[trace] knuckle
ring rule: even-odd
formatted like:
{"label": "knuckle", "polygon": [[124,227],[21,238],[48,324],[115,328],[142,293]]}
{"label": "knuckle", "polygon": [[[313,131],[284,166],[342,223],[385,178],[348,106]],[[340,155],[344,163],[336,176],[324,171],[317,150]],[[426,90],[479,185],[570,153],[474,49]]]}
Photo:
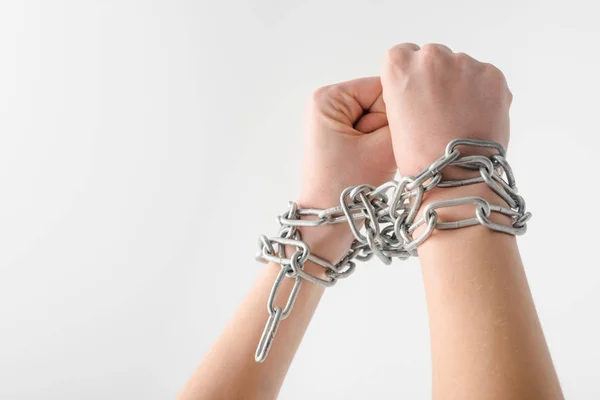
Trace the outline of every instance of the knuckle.
{"label": "knuckle", "polygon": [[432,43],[424,45],[421,49],[421,53],[424,58],[428,59],[432,59],[440,57],[442,53],[442,49],[437,45]]}
{"label": "knuckle", "polygon": [[470,64],[477,63],[477,61],[467,54],[463,52],[459,52],[461,53],[456,53],[455,57],[459,65],[466,65]]}
{"label": "knuckle", "polygon": [[490,79],[494,82],[500,84],[506,84],[506,80],[504,75],[502,71],[498,68],[492,64],[488,63],[484,63],[484,69],[485,73],[488,77]]}
{"label": "knuckle", "polygon": [[509,104],[511,104],[513,95],[508,87],[507,81],[503,72],[498,68],[492,64],[488,63],[484,63],[483,66],[485,76],[491,88],[498,93],[503,93],[507,96],[505,98]]}
{"label": "knuckle", "polygon": [[310,104],[311,110],[319,112],[320,111],[333,109],[340,110],[350,113],[347,109],[349,107],[347,99],[348,95],[346,90],[344,90],[343,84],[333,84],[331,85],[323,86],[317,89],[313,92]]}
{"label": "knuckle", "polygon": [[312,104],[316,105],[321,104],[328,98],[330,97],[333,89],[333,85],[326,85],[328,86],[324,86],[320,87],[313,91],[313,93],[311,99]]}
{"label": "knuckle", "polygon": [[446,63],[448,58],[448,54],[439,46],[435,44],[427,44],[422,47],[420,54],[420,63],[422,67],[426,70],[435,70],[438,65]]}
{"label": "knuckle", "polygon": [[508,104],[511,105],[513,101],[513,94],[511,90],[507,87],[506,90],[507,94]]}
{"label": "knuckle", "polygon": [[387,67],[392,69],[399,67],[404,67],[408,62],[410,60],[411,54],[413,51],[406,48],[401,45],[396,45],[389,49],[386,54],[384,62]]}

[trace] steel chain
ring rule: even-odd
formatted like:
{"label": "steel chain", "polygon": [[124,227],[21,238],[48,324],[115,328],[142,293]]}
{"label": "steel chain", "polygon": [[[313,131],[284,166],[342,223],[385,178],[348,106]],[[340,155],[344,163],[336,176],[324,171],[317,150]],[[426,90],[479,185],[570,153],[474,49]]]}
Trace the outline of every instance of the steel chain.
{"label": "steel chain", "polygon": [[[492,230],[513,235],[525,234],[531,214],[525,210],[525,201],[518,193],[513,172],[506,159],[505,149],[496,142],[465,139],[455,139],[446,146],[445,154],[415,176],[404,177],[397,181],[390,181],[376,187],[365,184],[347,188],[340,194],[340,206],[324,209],[300,209],[296,203],[290,201],[288,210],[277,218],[281,227],[277,237],[260,236],[258,261],[278,263],[282,268],[275,281],[268,299],[267,306],[269,317],[256,351],[255,358],[257,362],[263,362],[267,356],[280,322],[289,316],[303,280],[327,287],[333,286],[337,281],[352,274],[356,267],[355,260],[366,261],[375,256],[386,264],[391,264],[393,258],[406,259],[412,256],[418,256],[417,247],[428,239],[435,229],[455,229],[480,224]],[[316,227],[347,222],[355,238],[347,253],[334,264],[311,253],[310,248],[301,238],[298,227]],[[446,188],[470,185],[483,182],[509,206],[492,205],[482,197],[468,197],[432,202],[426,205],[417,219],[425,193],[435,188]],[[475,217],[451,222],[439,221],[436,209],[465,205],[475,204]],[[450,166],[479,171],[479,177],[458,180],[443,180],[442,171]],[[280,284],[285,278],[294,279],[294,284],[284,307],[274,305]],[[493,149],[497,152],[491,156],[475,155],[461,156],[458,146]],[[325,268],[325,278],[314,276],[303,270],[306,260]],[[511,218],[512,225],[497,224],[490,220],[491,213],[499,213]],[[415,230],[422,226],[426,226],[417,238],[412,237]],[[286,247],[295,249],[288,258]]]}

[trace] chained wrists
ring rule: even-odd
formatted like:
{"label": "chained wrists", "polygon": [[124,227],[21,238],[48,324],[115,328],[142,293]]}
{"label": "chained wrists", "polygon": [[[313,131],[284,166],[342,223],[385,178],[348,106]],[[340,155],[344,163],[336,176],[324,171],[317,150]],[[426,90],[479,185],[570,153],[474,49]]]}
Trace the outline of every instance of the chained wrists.
{"label": "chained wrists", "polygon": [[[484,183],[470,185],[459,187],[449,188],[442,190],[433,190],[425,194],[420,210],[417,214],[417,219],[421,217],[427,205],[438,202],[460,198],[471,197],[479,197],[485,200],[491,205],[509,208],[502,198],[493,191]],[[438,222],[451,222],[476,217],[475,210],[476,205],[473,203],[456,206],[436,209],[437,217]],[[493,222],[500,223],[506,225],[512,225],[512,217],[500,213],[492,212],[489,218]],[[414,236],[418,236],[423,230],[425,226],[422,226],[414,231]]]}
{"label": "chained wrists", "polygon": [[[449,143],[443,155],[416,175],[403,177],[398,181],[391,181],[377,187],[365,184],[347,188],[340,193],[340,205],[327,209],[300,208],[292,201],[287,211],[277,218],[280,225],[279,234],[274,237],[260,236],[258,261],[278,263],[281,268],[269,296],[267,307],[269,317],[256,351],[255,358],[257,362],[265,361],[279,325],[290,313],[303,281],[327,287],[333,286],[338,280],[350,276],[356,268],[356,261],[365,261],[375,256],[387,265],[395,258],[403,260],[418,255],[417,248],[430,237],[435,229],[444,230],[480,225],[494,231],[512,235],[525,234],[531,213],[526,211],[524,199],[518,194],[513,172],[506,160],[504,147],[495,142],[464,139],[456,139]],[[341,256],[316,252],[314,238],[319,236],[302,235],[309,230],[345,224],[354,238]],[[294,284],[285,305],[274,305],[280,284],[285,279],[294,279]],[[442,174],[450,168],[477,172],[476,176],[457,178],[460,174]],[[467,155],[462,155],[457,146],[467,146]],[[314,273],[313,264],[323,269],[321,273]],[[310,261],[311,268],[304,269],[305,264]]]}

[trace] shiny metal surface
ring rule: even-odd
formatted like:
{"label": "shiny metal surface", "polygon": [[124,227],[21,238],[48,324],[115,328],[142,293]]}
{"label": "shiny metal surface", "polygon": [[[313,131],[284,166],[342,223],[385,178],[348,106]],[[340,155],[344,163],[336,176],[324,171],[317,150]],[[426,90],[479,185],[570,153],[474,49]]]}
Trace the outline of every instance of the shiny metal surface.
{"label": "shiny metal surface", "polygon": [[[389,181],[377,187],[366,184],[347,188],[340,194],[340,205],[327,209],[299,209],[296,203],[290,202],[287,211],[276,219],[280,225],[279,236],[270,238],[261,234],[259,241],[260,250],[256,258],[263,262],[272,262],[280,265],[281,270],[274,282],[267,304],[269,317],[255,355],[256,362],[263,362],[266,358],[280,322],[289,316],[303,280],[326,287],[332,286],[340,279],[351,275],[356,267],[355,260],[365,261],[375,256],[386,264],[391,264],[393,258],[404,259],[418,255],[416,248],[428,239],[435,229],[458,229],[480,224],[494,231],[512,235],[523,235],[527,229],[526,223],[531,217],[531,213],[526,211],[524,200],[518,193],[513,172],[505,157],[506,151],[499,143],[468,139],[455,139],[448,144],[444,154],[415,176],[402,177],[399,181]],[[347,223],[355,238],[347,253],[335,263],[312,254],[310,248],[302,239],[298,227],[316,228],[324,225]],[[507,205],[495,205],[480,197],[467,197],[431,202],[422,208],[427,191],[484,183],[504,201]],[[437,209],[462,206],[467,204],[475,205],[475,216],[457,221],[439,221]],[[460,168],[479,172],[479,176],[460,180],[443,180],[443,170],[449,167]],[[284,278],[295,279],[293,288],[284,307],[275,306],[275,297]],[[458,146],[492,149],[497,152],[490,156],[478,155],[461,156]],[[303,269],[307,260],[325,269],[323,276],[313,276]],[[505,225],[492,222],[489,218],[493,212],[510,217],[513,224]],[[416,239],[412,234],[421,226],[425,227]],[[286,250],[293,252],[289,258],[286,254]]]}

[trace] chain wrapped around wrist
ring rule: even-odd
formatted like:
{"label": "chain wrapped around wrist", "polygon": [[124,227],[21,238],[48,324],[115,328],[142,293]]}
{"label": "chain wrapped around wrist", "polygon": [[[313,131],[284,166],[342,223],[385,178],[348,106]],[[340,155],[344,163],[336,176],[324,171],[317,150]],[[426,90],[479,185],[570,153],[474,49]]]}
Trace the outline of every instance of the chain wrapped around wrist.
{"label": "chain wrapped around wrist", "polygon": [[[327,287],[333,286],[337,280],[349,276],[356,268],[355,260],[365,261],[376,255],[384,264],[390,264],[393,258],[406,259],[417,254],[417,247],[425,241],[435,229],[454,229],[480,224],[492,230],[513,235],[521,235],[525,233],[531,213],[526,211],[524,199],[518,194],[514,176],[505,156],[505,148],[496,142],[467,139],[455,139],[446,146],[445,154],[415,176],[404,177],[397,181],[389,181],[376,188],[367,184],[347,188],[340,194],[340,206],[327,209],[300,209],[296,203],[290,201],[288,210],[277,218],[281,227],[276,237],[260,236],[260,251],[257,255],[258,261],[278,263],[281,268],[270,293],[267,305],[269,317],[256,351],[255,360],[262,363],[266,358],[280,322],[289,316],[303,280]],[[346,254],[335,264],[312,254],[309,247],[302,239],[298,227],[314,227],[347,222],[355,238]],[[421,210],[424,194],[435,188],[446,188],[486,183],[509,207],[491,204],[482,197],[466,197],[431,202]],[[452,222],[439,222],[436,209],[457,206],[466,204],[475,204],[475,217]],[[480,172],[478,177],[459,180],[442,180],[442,171],[450,165]],[[275,306],[274,301],[283,278],[294,279],[294,285],[284,307]],[[494,149],[495,153],[490,156],[472,155],[461,156],[458,146]],[[303,268],[308,260],[324,268],[326,273],[322,276],[311,275]],[[511,218],[512,225],[496,224],[490,220],[491,213],[499,213]],[[426,228],[414,239],[413,233],[422,225]],[[286,253],[286,246],[295,249],[289,258]]]}

